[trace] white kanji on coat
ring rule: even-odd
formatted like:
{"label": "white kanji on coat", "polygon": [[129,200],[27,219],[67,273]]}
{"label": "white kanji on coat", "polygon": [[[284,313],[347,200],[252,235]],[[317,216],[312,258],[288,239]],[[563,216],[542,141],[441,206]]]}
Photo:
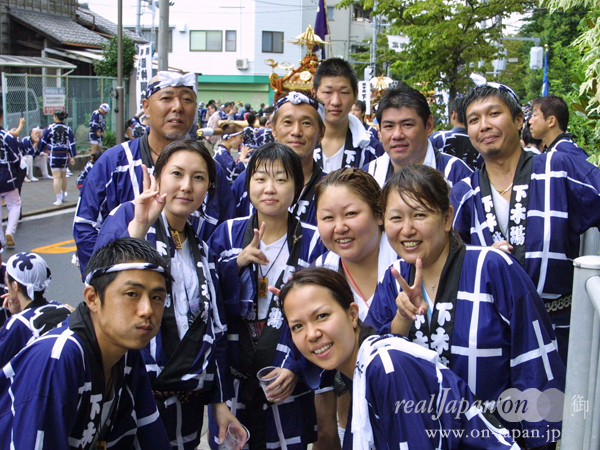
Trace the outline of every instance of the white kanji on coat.
{"label": "white kanji on coat", "polygon": [[524,244],[525,236],[525,229],[523,225],[517,225],[519,226],[515,226],[511,227],[510,232],[510,236],[511,244],[516,245],[522,245]]}
{"label": "white kanji on coat", "polygon": [[429,338],[421,331],[417,331],[413,340],[413,342],[418,344],[426,348],[428,348],[428,344]]}
{"label": "white kanji on coat", "polygon": [[514,223],[518,225],[522,220],[523,222],[526,218],[526,208],[520,203],[516,203],[511,211],[510,218]]}
{"label": "white kanji on coat", "polygon": [[444,302],[436,304],[436,308],[438,311],[438,321],[439,325],[443,326],[444,325],[446,321],[450,321],[451,319],[451,315],[449,311],[453,309],[453,307],[452,303],[449,303]]}
{"label": "white kanji on coat", "polygon": [[267,323],[267,326],[269,326],[273,328],[278,329],[282,326],[283,322],[283,316],[281,311],[280,308],[274,307],[270,309],[269,316]]}
{"label": "white kanji on coat", "polygon": [[486,214],[486,222],[491,233],[494,229],[497,223],[496,218],[496,216],[492,213],[491,212]]}
{"label": "white kanji on coat", "polygon": [[482,197],[482,202],[484,209],[484,210],[486,213],[490,213],[492,211],[493,205],[493,201],[491,196],[489,194],[488,196]]}
{"label": "white kanji on coat", "polygon": [[440,355],[444,350],[448,350],[449,346],[449,337],[446,332],[442,327],[438,327],[435,334],[431,336],[432,341],[431,342],[431,347]]}
{"label": "white kanji on coat", "polygon": [[525,184],[526,185],[516,185],[512,188],[515,192],[515,201],[518,202],[527,197],[527,190],[529,186]]}
{"label": "white kanji on coat", "polygon": [[415,321],[415,327],[418,331],[421,327],[423,323],[424,325],[425,319],[424,315],[417,315]]}

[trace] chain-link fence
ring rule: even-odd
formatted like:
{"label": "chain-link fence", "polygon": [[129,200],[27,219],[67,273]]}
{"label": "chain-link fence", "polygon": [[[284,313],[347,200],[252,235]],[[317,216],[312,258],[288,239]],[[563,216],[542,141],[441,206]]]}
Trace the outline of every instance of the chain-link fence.
{"label": "chain-link fence", "polygon": [[[4,129],[10,129],[18,126],[20,117],[24,117],[26,121],[25,127],[20,136],[26,136],[33,127],[44,127],[53,122],[53,112],[58,109],[65,109],[69,115],[65,123],[71,127],[75,134],[79,152],[87,150],[89,146],[88,136],[89,130],[89,122],[91,114],[102,103],[107,103],[111,106],[111,110],[106,116],[107,130],[115,132],[116,128],[114,109],[116,101],[111,95],[111,90],[117,87],[117,79],[109,77],[85,76],[51,76],[2,73],[2,84],[0,104],[4,111]],[[124,79],[124,99],[128,98],[128,82]],[[128,103],[125,101],[125,109],[123,117],[129,118]]]}

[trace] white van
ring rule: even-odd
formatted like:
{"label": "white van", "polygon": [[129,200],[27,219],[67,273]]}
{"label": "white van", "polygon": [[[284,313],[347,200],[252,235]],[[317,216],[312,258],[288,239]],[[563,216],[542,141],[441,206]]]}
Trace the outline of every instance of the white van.
{"label": "white van", "polygon": [[4,100],[2,92],[0,90],[0,105],[4,110],[4,121],[2,125],[5,129],[9,130],[18,126],[20,117],[25,117],[26,121],[25,129],[29,129],[33,127],[39,127],[41,116],[40,105],[34,90],[20,87],[9,87]]}

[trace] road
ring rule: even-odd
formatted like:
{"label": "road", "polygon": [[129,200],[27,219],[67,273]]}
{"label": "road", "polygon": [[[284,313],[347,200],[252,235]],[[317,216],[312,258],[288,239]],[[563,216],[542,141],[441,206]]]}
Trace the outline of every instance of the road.
{"label": "road", "polygon": [[2,261],[6,262],[11,255],[21,251],[33,251],[41,255],[47,262],[52,273],[52,280],[46,294],[46,298],[75,306],[82,300],[83,285],[79,275],[79,269],[71,263],[75,250],[75,246],[72,234],[72,224],[74,212],[74,208],[22,219],[19,223],[15,237],[16,243],[16,249],[5,249],[2,255]]}

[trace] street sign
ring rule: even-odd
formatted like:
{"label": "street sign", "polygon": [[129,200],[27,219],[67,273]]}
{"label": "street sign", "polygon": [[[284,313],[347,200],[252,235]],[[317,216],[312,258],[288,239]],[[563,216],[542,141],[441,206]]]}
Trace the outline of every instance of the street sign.
{"label": "street sign", "polygon": [[359,81],[358,100],[365,102],[366,106],[366,110],[365,114],[370,115],[370,108],[371,90],[370,81]]}
{"label": "street sign", "polygon": [[66,111],[65,103],[66,105],[66,92],[65,88],[61,87],[44,87],[43,90],[43,106],[44,114],[53,114],[58,111]]}

